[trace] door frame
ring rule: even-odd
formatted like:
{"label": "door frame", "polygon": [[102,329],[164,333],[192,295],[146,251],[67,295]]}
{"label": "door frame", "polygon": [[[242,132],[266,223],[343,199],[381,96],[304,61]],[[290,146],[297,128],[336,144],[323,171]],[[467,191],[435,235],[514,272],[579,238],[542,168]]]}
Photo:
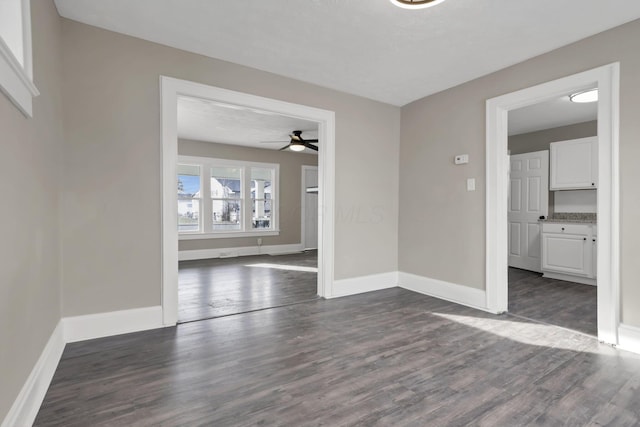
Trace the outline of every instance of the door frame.
{"label": "door frame", "polygon": [[598,113],[598,175],[599,179],[597,208],[598,226],[597,296],[598,340],[613,345],[618,345],[618,329],[620,321],[620,261],[619,172],[619,93],[620,63],[614,63],[486,100],[486,303],[489,310],[498,313],[508,311],[508,262],[507,221],[508,145],[508,111],[545,101],[572,91],[576,91],[597,85],[599,90]]}
{"label": "door frame", "polygon": [[[319,170],[318,166],[306,165],[302,165],[301,170],[301,234],[301,244],[304,250],[306,245],[305,246],[306,238],[306,180],[306,171],[311,170]],[[319,243],[320,238],[317,242]]]}
{"label": "door frame", "polygon": [[327,298],[331,297],[334,275],[335,170],[335,112],[230,90],[222,88],[160,75],[161,129],[161,168],[162,172],[161,195],[162,199],[161,240],[161,296],[164,326],[176,325],[178,318],[178,233],[176,225],[177,209],[176,167],[178,156],[177,107],[178,96],[190,96],[252,109],[257,109],[316,122],[318,126],[318,138],[322,148],[319,152],[318,175],[319,192],[318,215],[318,295]]}

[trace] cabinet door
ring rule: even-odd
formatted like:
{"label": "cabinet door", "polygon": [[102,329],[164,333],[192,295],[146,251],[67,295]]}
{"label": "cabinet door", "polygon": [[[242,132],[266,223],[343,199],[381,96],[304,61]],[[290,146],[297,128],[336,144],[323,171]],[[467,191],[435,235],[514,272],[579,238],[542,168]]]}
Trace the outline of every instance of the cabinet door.
{"label": "cabinet door", "polygon": [[543,260],[542,269],[567,274],[586,276],[591,274],[590,268],[591,262],[591,243],[586,236],[569,234],[543,233],[543,247],[542,252]]}
{"label": "cabinet door", "polygon": [[593,189],[597,188],[597,177],[598,163],[597,156],[598,152],[597,143],[597,137],[591,137],[565,141],[550,143],[550,190],[577,189]]}

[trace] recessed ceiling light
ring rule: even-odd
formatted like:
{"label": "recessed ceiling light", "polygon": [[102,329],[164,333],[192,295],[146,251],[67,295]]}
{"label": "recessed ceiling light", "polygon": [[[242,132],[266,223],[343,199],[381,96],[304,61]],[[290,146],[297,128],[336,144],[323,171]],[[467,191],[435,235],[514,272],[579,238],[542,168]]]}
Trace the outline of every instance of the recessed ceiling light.
{"label": "recessed ceiling light", "polygon": [[595,89],[591,89],[575,93],[570,95],[569,97],[572,102],[579,103],[589,103],[598,101],[598,88],[593,88]]}
{"label": "recessed ceiling light", "polygon": [[392,4],[402,8],[409,9],[421,9],[429,7],[434,6],[446,0],[390,0]]}

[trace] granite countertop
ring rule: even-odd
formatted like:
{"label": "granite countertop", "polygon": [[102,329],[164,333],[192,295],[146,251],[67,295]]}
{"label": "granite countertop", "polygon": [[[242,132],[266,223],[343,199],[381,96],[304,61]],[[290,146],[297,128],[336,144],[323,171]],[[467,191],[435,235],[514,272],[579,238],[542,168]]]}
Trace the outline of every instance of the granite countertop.
{"label": "granite countertop", "polygon": [[540,222],[559,223],[578,223],[597,224],[597,218],[595,213],[555,213]]}

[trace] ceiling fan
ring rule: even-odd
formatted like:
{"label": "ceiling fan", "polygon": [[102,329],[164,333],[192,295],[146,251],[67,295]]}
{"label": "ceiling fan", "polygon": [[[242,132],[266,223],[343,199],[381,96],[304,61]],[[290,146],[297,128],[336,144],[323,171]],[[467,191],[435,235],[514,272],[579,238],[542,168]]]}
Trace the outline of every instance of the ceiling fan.
{"label": "ceiling fan", "polygon": [[[289,135],[290,139],[289,144],[281,148],[279,151],[282,151],[288,149],[292,151],[304,151],[305,147],[318,152],[318,147],[312,144],[318,144],[318,139],[304,139],[301,135],[303,131],[299,130],[295,130]],[[281,143],[287,141],[261,141],[264,143]]]}

